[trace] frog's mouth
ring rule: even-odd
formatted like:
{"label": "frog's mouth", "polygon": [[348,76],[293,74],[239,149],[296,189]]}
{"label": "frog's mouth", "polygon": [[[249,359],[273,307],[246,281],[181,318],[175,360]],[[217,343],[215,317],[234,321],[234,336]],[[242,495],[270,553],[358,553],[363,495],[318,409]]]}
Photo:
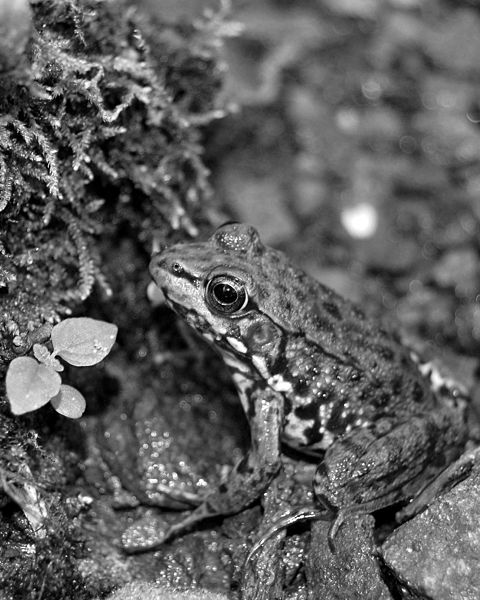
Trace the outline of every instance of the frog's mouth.
{"label": "frog's mouth", "polygon": [[168,306],[173,310],[191,327],[211,344],[220,354],[225,362],[233,372],[234,376],[240,376],[244,380],[248,379],[265,380],[274,391],[284,393],[292,391],[292,384],[279,374],[275,375],[271,373],[266,360],[259,354],[249,351],[246,345],[234,335],[232,330],[229,334],[227,330],[221,332],[211,326],[209,322],[197,312],[184,306],[180,301],[176,301],[168,290],[162,289]]}
{"label": "frog's mouth", "polygon": [[206,337],[213,336],[212,328],[206,320],[194,310],[185,307],[182,303],[175,301],[166,289],[162,289],[167,305],[185,321],[190,326],[196,330],[202,335]]}
{"label": "frog's mouth", "polygon": [[228,362],[233,360],[237,363],[246,361],[248,355],[248,351],[245,345],[234,337],[228,335],[228,331],[220,332],[212,327],[209,322],[195,311],[187,308],[183,305],[178,303],[168,295],[168,292],[164,292],[167,305],[175,312],[192,328],[214,346],[214,347],[223,357]]}

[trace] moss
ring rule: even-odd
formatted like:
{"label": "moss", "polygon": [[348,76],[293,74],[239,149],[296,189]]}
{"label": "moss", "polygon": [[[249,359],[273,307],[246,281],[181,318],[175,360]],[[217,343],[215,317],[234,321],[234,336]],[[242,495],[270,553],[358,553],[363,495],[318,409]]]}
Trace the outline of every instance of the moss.
{"label": "moss", "polygon": [[[65,514],[60,511],[53,515],[48,525],[48,534],[45,538],[35,541],[35,545],[31,544],[18,546],[18,555],[10,556],[10,560],[4,559],[1,566],[2,584],[0,588],[6,597],[25,600],[40,598],[47,598],[51,600],[60,600],[66,598],[74,598],[80,600],[85,600],[92,597],[92,592],[84,583],[83,578],[77,567],[77,561],[84,551],[82,542],[76,539],[76,531]],[[11,542],[8,547],[13,548]]]}
{"label": "moss", "polygon": [[[145,295],[148,258],[154,240],[162,241],[174,231],[186,237],[208,222],[205,216],[210,196],[199,133],[193,122],[208,121],[221,78],[215,55],[215,15],[194,24],[177,25],[145,20],[121,0],[37,0],[31,3],[31,25],[19,22],[19,36],[13,35],[8,47],[12,60],[2,62],[4,47],[0,44],[0,355],[0,381],[4,379],[8,362],[16,355],[27,353],[33,344],[47,338],[52,324],[71,312],[108,313],[108,320],[140,325],[144,330],[130,333],[130,341],[144,338],[149,308]],[[83,580],[78,559],[88,555],[79,532],[77,513],[82,510],[73,483],[80,450],[71,440],[83,440],[81,431],[70,437],[47,409],[22,418],[11,417],[2,383],[0,390],[0,479],[2,516],[0,536],[10,555],[0,558],[0,590],[9,598],[89,598],[99,593]],[[43,502],[48,516],[43,524],[44,536],[34,537],[20,501],[8,494],[8,485],[21,489],[25,482]],[[103,406],[108,403],[109,392],[100,386],[96,391]],[[85,304],[95,290],[95,303]],[[106,589],[113,587],[106,574]],[[36,442],[41,431],[43,447]]]}
{"label": "moss", "polygon": [[[64,473],[60,461],[40,448],[36,431],[31,428],[32,418],[20,419],[10,416],[4,406],[0,409],[0,443],[2,450],[0,461],[0,474],[2,518],[0,529],[0,538],[4,549],[0,561],[0,589],[4,597],[27,599],[45,597],[54,599],[67,597],[86,598],[87,593],[77,569],[77,560],[84,552],[83,542],[78,536],[74,520],[67,513],[58,491]],[[32,528],[33,522],[39,523],[42,516],[39,532],[34,533]]]}
{"label": "moss", "polygon": [[107,296],[112,293],[103,273],[98,241],[124,228],[148,248],[154,235],[162,237],[173,228],[195,232],[195,222],[201,221],[202,203],[209,195],[206,170],[201,161],[198,135],[187,116],[211,109],[220,78],[212,50],[202,45],[201,27],[191,27],[182,38],[172,25],[159,30],[153,54],[139,26],[135,13],[120,2],[91,0],[39,1],[33,4],[33,30],[28,47],[28,64],[18,72],[3,73],[0,89],[0,229],[3,233],[0,246],[0,287],[3,303],[0,321],[1,356],[7,361],[14,337],[70,312],[90,295],[96,283]]}

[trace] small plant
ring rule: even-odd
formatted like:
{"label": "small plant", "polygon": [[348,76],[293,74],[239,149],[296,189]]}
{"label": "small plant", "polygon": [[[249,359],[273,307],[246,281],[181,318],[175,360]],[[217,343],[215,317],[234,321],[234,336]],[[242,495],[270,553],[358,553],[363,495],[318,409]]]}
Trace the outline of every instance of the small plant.
{"label": "small plant", "polygon": [[50,402],[57,412],[71,418],[78,418],[83,414],[86,405],[85,400],[81,393],[71,386],[62,384],[59,373],[65,369],[56,356],[75,366],[90,366],[96,364],[105,358],[110,351],[115,341],[118,329],[116,325],[102,321],[84,317],[82,318],[68,318],[53,327],[51,334],[52,352],[43,344],[33,344],[33,353],[35,358],[23,356],[16,358],[10,363],[6,377],[6,389],[12,412],[17,415],[33,411]]}

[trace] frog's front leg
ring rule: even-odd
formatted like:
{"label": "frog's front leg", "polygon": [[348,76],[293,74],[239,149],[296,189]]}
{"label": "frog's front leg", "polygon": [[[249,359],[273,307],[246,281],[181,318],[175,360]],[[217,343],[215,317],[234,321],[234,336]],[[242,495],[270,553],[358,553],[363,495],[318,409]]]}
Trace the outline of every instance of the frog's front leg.
{"label": "frog's front leg", "polygon": [[251,448],[247,456],[233,469],[228,478],[219,488],[206,496],[201,504],[184,519],[157,533],[155,539],[137,546],[130,543],[126,549],[130,553],[141,552],[156,548],[168,540],[189,530],[196,524],[209,518],[238,513],[260,497],[278,472],[281,466],[280,457],[280,436],[283,418],[283,399],[281,395],[265,387],[259,387],[250,395],[255,413],[250,416]]}
{"label": "frog's front leg", "polygon": [[227,480],[221,486],[206,497],[202,505],[195,510],[192,516],[197,513],[205,518],[211,516],[233,514],[242,510],[258,499],[278,472],[281,466],[280,457],[280,438],[283,420],[283,397],[267,387],[259,386],[256,391],[251,391],[250,400],[255,414],[249,415],[251,447],[247,455],[235,466]]}
{"label": "frog's front leg", "polygon": [[398,416],[381,418],[367,428],[358,428],[338,439],[326,452],[324,459],[317,469],[314,480],[315,495],[321,505],[333,511],[336,515],[330,529],[329,542],[333,548],[333,539],[344,519],[351,514],[370,513],[416,495],[421,489],[459,456],[466,441],[467,431],[464,410],[458,407],[443,406],[428,413],[422,413],[409,417],[406,421],[399,420]]}

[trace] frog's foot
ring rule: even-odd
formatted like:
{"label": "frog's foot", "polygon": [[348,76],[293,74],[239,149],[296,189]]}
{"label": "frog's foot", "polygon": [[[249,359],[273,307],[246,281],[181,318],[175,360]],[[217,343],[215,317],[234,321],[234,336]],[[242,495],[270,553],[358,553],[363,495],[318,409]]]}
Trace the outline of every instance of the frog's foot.
{"label": "frog's foot", "polygon": [[169,526],[164,519],[157,515],[149,512],[141,518],[135,521],[133,524],[126,528],[121,537],[121,544],[124,551],[129,554],[137,554],[156,549],[162,542]]}
{"label": "frog's foot", "polygon": [[252,447],[247,456],[236,465],[222,485],[206,497],[200,506],[192,512],[190,516],[171,528],[167,533],[167,539],[185,531],[194,525],[209,518],[230,515],[240,512],[258,500],[283,467],[280,458],[280,430],[282,422],[283,400],[281,396],[267,389],[257,391],[259,395],[252,393],[256,410],[255,414],[251,419],[251,427]]}
{"label": "frog's foot", "polygon": [[257,553],[265,544],[269,540],[273,537],[280,531],[297,523],[307,521],[316,521],[320,520],[325,521],[332,520],[328,533],[327,539],[330,550],[332,554],[336,554],[335,538],[343,522],[353,515],[362,515],[369,514],[383,507],[384,503],[380,500],[376,500],[359,505],[354,505],[342,508],[338,510],[333,507],[325,496],[318,495],[316,501],[323,506],[317,509],[309,507],[303,507],[293,511],[279,518],[273,524],[252,547],[245,560],[244,566],[244,570],[248,568]]}
{"label": "frog's foot", "polygon": [[216,516],[205,508],[205,505],[201,505],[187,517],[173,524],[168,523],[164,518],[149,514],[145,518],[126,529],[121,538],[122,545],[125,551],[130,554],[136,554],[157,549],[170,540],[177,536],[187,532],[197,524],[209,518]]}
{"label": "frog's foot", "polygon": [[173,525],[166,525],[164,520],[153,523],[146,523],[140,530],[137,525],[129,528],[122,537],[122,544],[127,553],[137,553],[155,549],[173,538],[188,532],[196,525],[208,519],[221,517],[240,512],[258,499],[265,490],[281,468],[280,460],[273,460],[265,466],[251,465],[251,460],[247,457],[232,472],[228,481],[203,499],[202,503],[186,517]]}
{"label": "frog's foot", "polygon": [[188,510],[200,506],[205,496],[205,490],[202,494],[198,494],[182,487],[175,488],[167,484],[162,484],[157,482],[153,491],[144,492],[140,498],[144,504],[152,506],[177,510]]}
{"label": "frog's foot", "polygon": [[276,535],[282,530],[287,528],[297,523],[312,520],[327,520],[331,518],[331,514],[320,509],[316,509],[309,507],[302,507],[287,514],[279,518],[265,531],[261,537],[251,548],[245,560],[243,570],[245,571],[251,564],[255,556],[270,539]]}
{"label": "frog's foot", "polygon": [[258,399],[254,393],[256,412],[251,423],[252,449],[242,461],[236,465],[225,482],[216,490],[204,497],[202,502],[192,513],[182,520],[172,525],[164,527],[156,527],[155,535],[150,536],[148,542],[123,544],[127,552],[140,552],[157,548],[167,541],[190,530],[196,525],[210,518],[220,517],[238,513],[257,501],[281,469],[280,452],[280,430],[282,422],[283,401],[281,396],[267,389],[262,391]]}
{"label": "frog's foot", "polygon": [[372,501],[357,505],[352,505],[343,507],[336,511],[335,517],[333,519],[328,532],[327,539],[329,548],[332,554],[336,554],[336,549],[335,538],[344,521],[350,517],[356,515],[368,515],[388,505],[383,498],[372,500]]}

